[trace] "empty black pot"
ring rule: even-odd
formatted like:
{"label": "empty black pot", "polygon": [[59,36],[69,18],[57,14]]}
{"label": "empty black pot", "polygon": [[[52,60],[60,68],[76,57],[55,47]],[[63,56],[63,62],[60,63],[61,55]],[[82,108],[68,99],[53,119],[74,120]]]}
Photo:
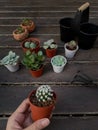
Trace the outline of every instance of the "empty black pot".
{"label": "empty black pot", "polygon": [[75,35],[73,34],[75,34],[72,28],[71,27],[71,23],[72,25],[73,19],[71,18],[64,18],[60,20],[60,36],[61,40],[65,42],[65,43],[70,41],[74,39],[75,39]]}
{"label": "empty black pot", "polygon": [[84,49],[88,49],[92,48],[95,42],[98,35],[98,26],[94,24],[90,23],[83,23],[82,25],[81,23],[80,30],[78,38],[78,42],[79,48]]}

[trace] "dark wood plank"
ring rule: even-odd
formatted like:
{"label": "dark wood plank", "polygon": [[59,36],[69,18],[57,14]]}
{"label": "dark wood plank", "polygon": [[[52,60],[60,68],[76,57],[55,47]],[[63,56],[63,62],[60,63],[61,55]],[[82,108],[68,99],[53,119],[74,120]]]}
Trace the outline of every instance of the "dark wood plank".
{"label": "dark wood plank", "polygon": [[[55,85],[51,84],[50,86],[53,88],[57,95],[57,102],[55,110],[53,112],[54,114],[59,115],[59,114],[62,116],[71,115],[75,116],[82,115],[82,116],[87,114],[88,115],[94,115],[98,114],[98,103],[96,103],[98,98],[98,87],[89,87],[91,86],[85,87],[85,85],[80,86],[74,85],[75,86],[69,85],[61,85],[63,84]],[[24,84],[14,85],[1,85],[0,88],[0,103],[1,101],[0,108],[0,115],[8,115],[12,113],[23,100],[24,99],[29,96],[30,91],[36,89],[40,84],[37,83],[33,85],[32,86],[32,82],[29,82],[27,86],[24,81]],[[42,84],[49,84],[46,82]]]}
{"label": "dark wood plank", "polygon": [[[76,129],[81,130],[97,130],[98,126],[98,117],[88,117],[78,118],[80,117],[75,118],[71,117],[66,117],[68,118],[59,118],[55,119],[57,118],[52,118],[51,121],[50,125],[44,130],[55,130],[53,129],[60,130],[72,130]],[[0,122],[0,128],[1,130],[5,130],[7,121],[7,119],[1,119]]]}

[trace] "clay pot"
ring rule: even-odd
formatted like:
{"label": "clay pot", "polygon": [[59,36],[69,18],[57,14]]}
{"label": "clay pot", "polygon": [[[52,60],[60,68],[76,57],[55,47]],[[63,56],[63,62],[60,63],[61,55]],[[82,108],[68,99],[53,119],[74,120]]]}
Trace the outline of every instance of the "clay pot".
{"label": "clay pot", "polygon": [[46,49],[46,54],[48,58],[51,58],[56,55],[57,49]]}
{"label": "clay pot", "polygon": [[[28,38],[22,41],[21,45],[24,52],[27,52],[25,51],[30,50],[32,52],[33,52],[37,53],[40,49],[40,40],[36,38],[31,38],[33,37],[29,38]],[[35,41],[37,45],[37,47],[33,49],[24,47],[24,43],[28,41],[29,43],[29,41],[33,41],[31,42]]]}
{"label": "clay pot", "polygon": [[[34,121],[44,118],[50,118],[51,116],[51,114],[55,104],[49,105],[51,106],[40,107],[33,104],[32,105],[31,99],[31,95],[37,91],[35,90],[31,92],[29,96],[30,107],[31,111],[31,116],[33,121]],[[54,92],[54,96],[56,102],[56,95]]]}
{"label": "clay pot", "polygon": [[23,28],[28,30],[28,32],[33,32],[35,29],[35,24],[32,20],[30,25],[25,25],[23,24],[19,25]]}
{"label": "clay pot", "polygon": [[38,70],[30,70],[31,75],[34,77],[39,77],[43,74],[44,66],[43,66]]}
{"label": "clay pot", "polygon": [[15,29],[13,32],[13,36],[17,41],[21,41],[27,38],[29,34],[27,30],[26,28],[24,32],[19,34],[15,32],[17,31]]}

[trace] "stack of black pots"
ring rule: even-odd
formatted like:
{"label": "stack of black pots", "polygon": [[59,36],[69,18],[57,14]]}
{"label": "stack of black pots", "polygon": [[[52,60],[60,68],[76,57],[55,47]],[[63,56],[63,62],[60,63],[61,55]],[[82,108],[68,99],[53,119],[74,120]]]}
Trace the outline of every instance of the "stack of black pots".
{"label": "stack of black pots", "polygon": [[68,42],[72,40],[76,40],[79,46],[79,48],[87,50],[88,49],[92,48],[95,42],[98,35],[98,26],[92,23],[87,22],[89,21],[89,12],[90,4],[87,2],[84,4],[79,8],[78,8],[74,18],[62,18],[60,21],[60,36],[62,41],[66,43],[67,42]]}

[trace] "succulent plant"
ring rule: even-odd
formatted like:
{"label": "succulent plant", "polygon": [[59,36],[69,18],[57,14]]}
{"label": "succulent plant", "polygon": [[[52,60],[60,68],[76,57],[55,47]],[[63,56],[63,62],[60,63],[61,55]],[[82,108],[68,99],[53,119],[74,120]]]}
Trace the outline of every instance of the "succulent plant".
{"label": "succulent plant", "polygon": [[24,66],[25,64],[26,68],[33,70],[38,70],[42,65],[45,59],[45,58],[42,51],[37,52],[39,53],[31,52],[28,50],[24,55],[22,62]]}
{"label": "succulent plant", "polygon": [[10,64],[11,65],[15,65],[17,62],[19,58],[18,54],[17,56],[15,52],[11,51],[10,50],[7,56],[6,56],[0,61],[0,65],[6,65]]}
{"label": "succulent plant", "polygon": [[72,40],[71,41],[67,43],[67,48],[71,50],[77,49],[76,48],[77,44],[76,41]]}
{"label": "succulent plant", "polygon": [[65,64],[65,58],[63,56],[59,55],[55,56],[52,58],[52,64],[56,66],[63,66],[61,65]]}
{"label": "succulent plant", "polygon": [[53,92],[54,92],[49,85],[41,85],[36,91],[36,97],[39,103],[44,106],[49,104],[52,103],[54,96],[53,97]]}
{"label": "succulent plant", "polygon": [[51,39],[49,40],[45,42],[44,41],[43,48],[46,49],[56,49],[58,47],[56,43],[55,43],[53,39]]}
{"label": "succulent plant", "polygon": [[30,19],[26,18],[24,20],[23,18],[22,24],[26,26],[27,25],[31,25],[32,21]]}
{"label": "succulent plant", "polygon": [[15,31],[16,34],[20,34],[24,32],[25,32],[25,28],[24,30],[20,25]]}
{"label": "succulent plant", "polygon": [[24,43],[24,47],[32,49],[35,49],[37,45],[36,44],[35,42],[31,42],[27,41]]}

